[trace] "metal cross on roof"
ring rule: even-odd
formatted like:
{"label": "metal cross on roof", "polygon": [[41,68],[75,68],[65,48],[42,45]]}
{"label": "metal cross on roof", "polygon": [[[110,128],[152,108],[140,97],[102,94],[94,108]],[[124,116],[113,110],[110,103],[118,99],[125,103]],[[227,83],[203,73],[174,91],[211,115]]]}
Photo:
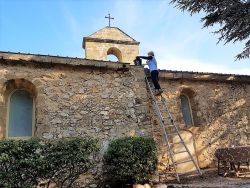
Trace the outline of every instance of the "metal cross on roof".
{"label": "metal cross on roof", "polygon": [[110,14],[107,14],[109,15],[104,17],[109,19],[109,28],[110,26],[110,20],[115,18],[110,17]]}

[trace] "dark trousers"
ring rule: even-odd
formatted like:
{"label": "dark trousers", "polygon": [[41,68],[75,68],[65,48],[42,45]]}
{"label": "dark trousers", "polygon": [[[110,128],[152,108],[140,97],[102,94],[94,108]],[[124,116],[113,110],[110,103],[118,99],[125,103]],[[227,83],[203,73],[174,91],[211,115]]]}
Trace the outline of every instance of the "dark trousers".
{"label": "dark trousers", "polygon": [[162,89],[161,88],[158,81],[159,81],[159,79],[158,74],[159,74],[157,70],[153,70],[152,72],[151,70],[151,75],[152,81],[156,90]]}

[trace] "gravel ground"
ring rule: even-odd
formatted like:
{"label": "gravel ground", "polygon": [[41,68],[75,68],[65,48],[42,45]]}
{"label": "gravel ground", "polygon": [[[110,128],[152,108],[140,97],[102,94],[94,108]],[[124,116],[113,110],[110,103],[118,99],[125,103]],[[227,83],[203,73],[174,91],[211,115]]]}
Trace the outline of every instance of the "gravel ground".
{"label": "gravel ground", "polygon": [[209,169],[207,170],[203,170],[203,177],[195,176],[188,177],[184,179],[181,179],[181,183],[178,183],[175,181],[170,182],[166,184],[155,185],[154,188],[250,188],[250,171],[240,174],[239,178],[234,175],[231,175],[226,177],[218,176],[217,173],[217,169]]}

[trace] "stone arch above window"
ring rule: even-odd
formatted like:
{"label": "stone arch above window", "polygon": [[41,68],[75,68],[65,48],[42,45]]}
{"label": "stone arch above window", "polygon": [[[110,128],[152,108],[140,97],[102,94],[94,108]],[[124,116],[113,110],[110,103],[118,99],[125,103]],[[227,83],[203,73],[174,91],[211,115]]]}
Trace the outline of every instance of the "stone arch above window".
{"label": "stone arch above window", "polygon": [[[116,59],[117,58],[117,60],[120,62],[122,62],[122,53],[121,52],[118,48],[112,47],[108,49],[107,53],[108,59],[110,55],[111,61],[116,61]],[[112,54],[114,56],[117,57],[115,58],[113,57],[112,58]]]}
{"label": "stone arch above window", "polygon": [[191,88],[187,86],[183,86],[182,88],[181,86],[181,90],[180,93],[187,96],[187,97],[191,99],[192,98],[194,97],[195,93],[192,88]]}
{"label": "stone arch above window", "polygon": [[35,115],[35,106],[34,104],[37,93],[34,84],[27,80],[23,79],[13,79],[7,81],[4,85],[4,95],[6,110],[5,133],[5,137],[13,138],[22,137],[29,137],[33,136],[34,128],[33,130],[34,125]]}
{"label": "stone arch above window", "polygon": [[5,82],[3,90],[4,90],[4,96],[6,103],[7,101],[7,100],[10,94],[13,93],[14,89],[15,90],[23,89],[26,90],[30,93],[31,93],[33,97],[36,97],[37,95],[37,91],[35,85],[31,82],[25,79],[21,78],[19,79],[12,79]]}
{"label": "stone arch above window", "polygon": [[181,105],[181,111],[183,116],[183,120],[184,120],[186,126],[188,127],[192,127],[194,125],[193,120],[192,111],[190,101],[188,96],[184,94],[182,94],[180,95]]}

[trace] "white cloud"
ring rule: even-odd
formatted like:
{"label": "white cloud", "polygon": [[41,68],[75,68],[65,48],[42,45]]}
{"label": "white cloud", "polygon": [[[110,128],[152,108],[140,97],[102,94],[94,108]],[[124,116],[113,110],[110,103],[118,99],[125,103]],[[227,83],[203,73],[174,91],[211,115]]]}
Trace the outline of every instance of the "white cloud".
{"label": "white cloud", "polygon": [[69,26],[67,27],[70,29],[71,35],[72,38],[75,43],[78,43],[79,41],[79,36],[81,36],[81,32],[80,25],[77,21],[76,17],[74,15],[67,6],[64,2],[61,2],[62,11],[63,15],[64,16],[66,21],[67,21]]}

